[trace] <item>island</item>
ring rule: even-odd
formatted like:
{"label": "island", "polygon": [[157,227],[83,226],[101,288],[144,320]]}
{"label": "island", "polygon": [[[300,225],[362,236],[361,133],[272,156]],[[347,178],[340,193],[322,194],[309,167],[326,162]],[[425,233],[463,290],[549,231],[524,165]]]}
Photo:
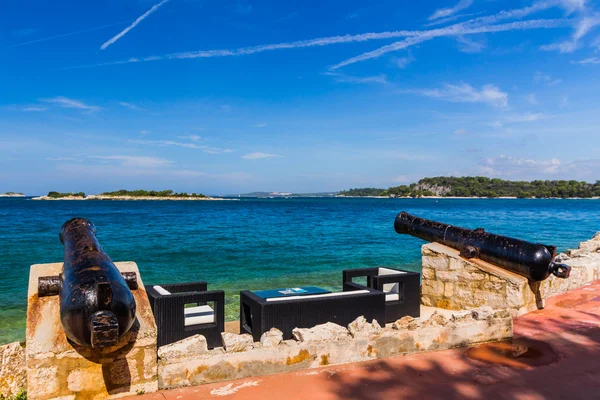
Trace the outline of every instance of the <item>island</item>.
{"label": "island", "polygon": [[203,194],[192,193],[190,194],[184,192],[178,193],[171,190],[164,190],[160,191],[150,190],[133,190],[131,191],[122,189],[120,190],[98,194],[87,195],[83,192],[72,192],[64,193],[53,191],[49,192],[46,196],[33,197],[32,200],[225,200],[221,198],[210,197]]}
{"label": "island", "polygon": [[18,192],[7,192],[3,193],[0,193],[0,197],[26,197],[25,194]]}
{"label": "island", "polygon": [[514,181],[478,176],[474,177],[438,177],[424,178],[415,183],[386,188],[357,188],[339,192],[337,197],[375,197],[388,198],[392,197],[435,198],[600,198],[600,180],[594,183],[572,180],[550,180]]}

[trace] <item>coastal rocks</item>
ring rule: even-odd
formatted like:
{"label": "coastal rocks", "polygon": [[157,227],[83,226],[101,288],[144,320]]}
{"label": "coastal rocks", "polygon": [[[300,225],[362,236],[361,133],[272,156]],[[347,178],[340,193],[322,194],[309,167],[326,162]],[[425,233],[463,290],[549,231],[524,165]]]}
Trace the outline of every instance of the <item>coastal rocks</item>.
{"label": "coastal rocks", "polygon": [[591,240],[585,241],[580,243],[578,249],[568,250],[567,255],[572,258],[575,257],[579,257],[592,254],[590,253],[600,253],[600,232],[597,232]]}
{"label": "coastal rocks", "polygon": [[0,346],[0,397],[6,396],[4,397],[14,396],[21,390],[25,389],[27,385],[25,367],[25,350],[19,342],[15,342],[6,345]]}
{"label": "coastal rocks", "polygon": [[316,326],[312,328],[293,328],[292,334],[295,339],[300,342],[308,342],[328,340],[328,341],[335,340],[341,340],[348,339],[350,335],[347,329],[334,323],[329,322]]}
{"label": "coastal rocks", "polygon": [[374,320],[370,323],[368,323],[364,316],[360,316],[348,325],[348,330],[350,334],[353,338],[364,337],[368,337],[374,334],[378,334],[382,329],[377,320]]}
{"label": "coastal rocks", "polygon": [[263,347],[275,347],[279,345],[283,340],[283,333],[279,329],[275,328],[271,328],[270,330],[264,333],[261,337],[260,342]]}
{"label": "coastal rocks", "polygon": [[419,328],[420,324],[415,318],[408,316],[406,316],[399,319],[392,324],[392,328],[398,330],[414,330],[418,328]]}
{"label": "coastal rocks", "polygon": [[161,346],[158,350],[158,357],[163,360],[171,360],[202,355],[208,352],[207,342],[205,336],[197,334],[192,336],[171,344]]}
{"label": "coastal rocks", "polygon": [[423,322],[422,326],[425,327],[441,327],[446,326],[449,322],[447,318],[436,310],[430,317],[430,318]]}
{"label": "coastal rocks", "polygon": [[226,332],[221,333],[222,341],[224,347],[226,352],[240,352],[249,350],[254,347],[254,342],[252,336],[249,334],[237,334]]}

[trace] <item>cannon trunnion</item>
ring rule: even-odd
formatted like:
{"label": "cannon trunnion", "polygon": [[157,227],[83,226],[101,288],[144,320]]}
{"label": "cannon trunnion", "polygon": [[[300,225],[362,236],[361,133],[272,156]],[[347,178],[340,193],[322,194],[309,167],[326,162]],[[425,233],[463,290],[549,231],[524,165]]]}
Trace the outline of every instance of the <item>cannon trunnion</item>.
{"label": "cannon trunnion", "polygon": [[64,247],[64,262],[62,272],[59,276],[39,277],[38,292],[39,297],[59,294],[60,302],[60,320],[66,336],[73,342],[84,347],[99,348],[116,345],[120,337],[129,331],[135,320],[136,304],[131,290],[137,289],[137,279],[135,273],[121,274],[109,257],[102,249],[96,237],[96,229],[92,222],[84,218],[75,218],[64,223],[60,231],[60,239]]}
{"label": "cannon trunnion", "polygon": [[478,258],[496,265],[525,277],[532,281],[541,281],[547,278],[552,274],[560,278],[568,278],[570,271],[570,266],[554,262],[556,247],[532,243],[517,239],[485,232],[482,228],[470,230],[417,217],[401,211],[396,218],[394,224],[395,231],[400,234],[408,234],[430,242],[437,242],[460,251],[460,255],[466,258]]}

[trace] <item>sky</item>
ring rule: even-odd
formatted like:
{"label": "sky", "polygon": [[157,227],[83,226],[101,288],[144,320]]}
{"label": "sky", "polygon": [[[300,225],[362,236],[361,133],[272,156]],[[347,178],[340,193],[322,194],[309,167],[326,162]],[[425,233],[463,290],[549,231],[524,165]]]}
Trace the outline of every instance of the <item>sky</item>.
{"label": "sky", "polygon": [[94,193],[119,189],[165,189],[212,194],[232,194],[253,191],[315,192],[344,190],[353,187],[389,187],[418,181],[421,177],[477,175],[515,180],[552,179],[600,180],[600,4],[590,0],[526,0],[360,1],[148,0],[98,0],[80,1],[4,0],[0,6],[0,191],[21,191],[35,196],[52,190]]}

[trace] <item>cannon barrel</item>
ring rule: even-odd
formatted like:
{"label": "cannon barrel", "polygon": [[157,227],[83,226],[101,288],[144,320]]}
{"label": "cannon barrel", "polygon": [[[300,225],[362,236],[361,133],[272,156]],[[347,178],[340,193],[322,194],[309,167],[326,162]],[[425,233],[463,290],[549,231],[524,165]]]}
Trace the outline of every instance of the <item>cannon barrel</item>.
{"label": "cannon barrel", "polygon": [[[62,273],[57,281],[50,278],[46,281],[50,288],[58,286],[60,306],[60,318],[65,334],[71,341],[86,347],[99,348],[116,345],[120,337],[128,332],[135,320],[136,304],[130,288],[137,288],[137,280],[130,275],[123,276],[108,256],[102,249],[96,237],[96,229],[92,222],[84,218],[75,218],[64,223],[60,231],[60,239],[64,247],[64,261]],[[40,278],[40,290],[44,284]],[[46,290],[51,295],[52,289]]]}
{"label": "cannon barrel", "polygon": [[421,218],[411,215],[405,212],[400,212],[396,218],[394,224],[395,231],[400,234],[408,234],[430,242],[437,242],[460,251],[460,255],[466,258],[478,258],[496,265],[523,276],[534,282],[545,280],[551,273],[560,278],[568,278],[570,271],[570,266],[554,262],[556,247],[533,243],[517,239],[485,232],[482,228],[471,230]]}

